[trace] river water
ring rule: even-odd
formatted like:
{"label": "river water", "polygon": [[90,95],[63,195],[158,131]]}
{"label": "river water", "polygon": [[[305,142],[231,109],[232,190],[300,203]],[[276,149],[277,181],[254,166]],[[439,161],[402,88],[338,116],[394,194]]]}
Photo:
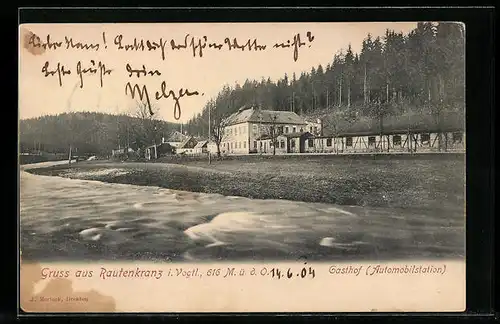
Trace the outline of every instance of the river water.
{"label": "river water", "polygon": [[[311,260],[325,260],[437,258],[463,258],[465,251],[465,218],[463,212],[420,209],[373,208],[277,200],[263,200],[170,190],[161,188],[107,183],[58,177],[34,175],[22,170],[20,176],[20,210],[21,244],[23,260],[51,261],[118,260],[180,261],[253,260],[295,260],[302,257]],[[43,163],[36,167],[55,163]],[[123,172],[117,169],[108,172]]]}

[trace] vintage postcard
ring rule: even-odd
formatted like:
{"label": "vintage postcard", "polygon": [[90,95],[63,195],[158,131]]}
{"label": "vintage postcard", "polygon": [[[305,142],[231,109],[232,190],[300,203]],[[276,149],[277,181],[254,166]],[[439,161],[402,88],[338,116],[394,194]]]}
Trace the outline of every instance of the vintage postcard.
{"label": "vintage postcard", "polygon": [[460,312],[465,310],[465,24],[455,22],[357,22],[353,23],[186,23],[24,24],[19,26],[20,307],[23,312],[332,312]]}

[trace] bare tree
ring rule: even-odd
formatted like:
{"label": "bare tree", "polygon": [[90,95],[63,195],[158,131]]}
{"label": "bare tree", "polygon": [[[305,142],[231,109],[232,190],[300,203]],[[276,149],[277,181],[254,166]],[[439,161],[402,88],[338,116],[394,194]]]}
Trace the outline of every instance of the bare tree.
{"label": "bare tree", "polygon": [[144,102],[138,101],[135,105],[129,116],[133,118],[130,125],[126,125],[127,137],[132,137],[132,141],[139,147],[145,147],[154,144],[158,144],[162,140],[158,137],[160,122],[155,118],[160,108],[152,106],[151,108],[155,114],[151,115],[150,111],[150,106]]}
{"label": "bare tree", "polygon": [[212,100],[208,106],[210,118],[210,131],[209,140],[211,139],[215,142],[217,149],[217,157],[220,158],[221,154],[220,146],[224,139],[226,135],[225,129],[229,124],[229,118],[230,114],[221,112],[221,109],[218,109],[217,105]]}
{"label": "bare tree", "polygon": [[273,155],[277,154],[276,153],[277,138],[280,134],[280,132],[277,122],[278,117],[275,113],[272,117],[271,115],[271,123],[269,127],[269,135],[271,139],[271,142],[273,146]]}

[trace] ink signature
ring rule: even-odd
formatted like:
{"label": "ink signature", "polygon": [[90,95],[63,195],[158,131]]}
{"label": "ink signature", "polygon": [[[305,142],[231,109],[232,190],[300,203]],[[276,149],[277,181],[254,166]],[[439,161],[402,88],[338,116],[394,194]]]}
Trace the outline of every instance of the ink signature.
{"label": "ink signature", "polygon": [[[86,67],[82,66],[82,62],[78,61],[76,65],[76,73],[80,80],[80,88],[84,88],[84,75],[88,74],[92,75],[99,74],[100,86],[103,87],[103,80],[105,75],[110,75],[113,70],[106,68],[105,64],[100,61],[97,63],[93,60],[90,61],[90,66]],[[64,86],[63,85],[63,80],[64,76],[72,74],[72,71],[64,65],[58,62],[54,69],[50,67],[50,64],[47,60],[40,71],[44,74],[44,77],[55,76],[57,75],[60,87]]]}
{"label": "ink signature", "polygon": [[[195,96],[201,94],[197,91],[192,91],[192,92],[187,89],[179,89],[177,93],[173,91],[175,90],[167,89],[166,81],[162,81],[160,87],[160,91],[156,91],[154,97],[157,101],[163,98],[169,98],[171,97],[174,102],[174,119],[179,120],[181,115],[180,98],[187,96]],[[141,86],[137,84],[132,85],[129,81],[125,86],[125,94],[130,95],[133,100],[137,94],[141,101],[145,100],[151,115],[155,115],[154,114],[151,107],[151,103],[150,99],[149,92],[146,85]]]}

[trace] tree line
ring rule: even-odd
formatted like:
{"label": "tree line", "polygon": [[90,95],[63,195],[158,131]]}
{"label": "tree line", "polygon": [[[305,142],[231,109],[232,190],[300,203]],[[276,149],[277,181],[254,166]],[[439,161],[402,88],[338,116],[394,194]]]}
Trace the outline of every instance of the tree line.
{"label": "tree line", "polygon": [[443,111],[463,112],[465,100],[465,32],[462,24],[443,22],[438,23],[420,22],[415,29],[406,34],[387,29],[383,37],[374,37],[370,34],[363,40],[360,53],[354,53],[351,46],[335,54],[332,60],[325,67],[321,65],[312,68],[310,72],[303,72],[298,76],[294,73],[291,77],[286,74],[275,82],[270,79],[254,80],[247,79],[243,85],[237,84],[233,86],[225,85],[214,99],[207,102],[202,111],[188,122],[186,128],[191,134],[208,136],[208,110],[211,109],[212,116],[227,116],[244,106],[254,105],[271,110],[289,110],[305,116],[326,117],[340,113],[347,118],[360,117],[377,118],[381,121],[387,115],[422,114],[432,114],[438,123]]}
{"label": "tree line", "polygon": [[160,143],[162,137],[166,137],[174,130],[178,129],[178,124],[153,119],[144,103],[137,103],[136,110],[131,114],[114,115],[94,112],[76,112],[37,117],[20,121],[20,152],[39,152],[68,154],[70,145],[73,149],[75,155],[88,154],[109,155],[113,149],[130,147],[135,150],[155,143]]}

